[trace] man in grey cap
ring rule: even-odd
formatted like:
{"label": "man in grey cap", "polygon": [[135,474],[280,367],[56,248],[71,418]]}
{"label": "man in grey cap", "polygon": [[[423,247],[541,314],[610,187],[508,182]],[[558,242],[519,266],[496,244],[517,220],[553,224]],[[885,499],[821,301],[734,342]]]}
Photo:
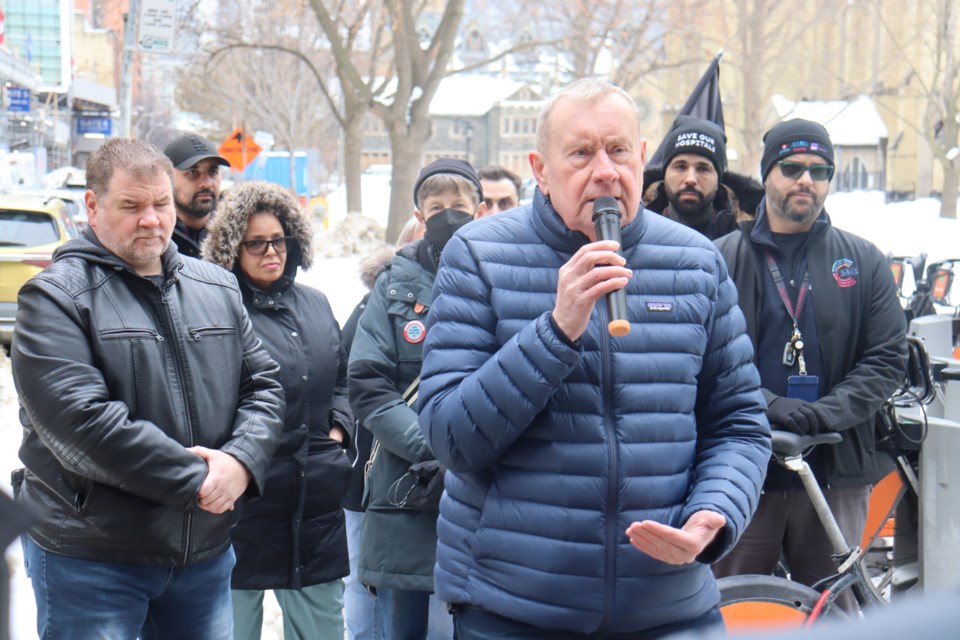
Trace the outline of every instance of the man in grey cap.
{"label": "man in grey cap", "polygon": [[196,258],[200,257],[200,247],[206,235],[206,226],[219,201],[221,178],[220,166],[231,166],[211,142],[195,134],[185,134],[172,141],[164,150],[165,155],[170,159],[174,167],[174,196],[177,218],[172,238],[181,254]]}

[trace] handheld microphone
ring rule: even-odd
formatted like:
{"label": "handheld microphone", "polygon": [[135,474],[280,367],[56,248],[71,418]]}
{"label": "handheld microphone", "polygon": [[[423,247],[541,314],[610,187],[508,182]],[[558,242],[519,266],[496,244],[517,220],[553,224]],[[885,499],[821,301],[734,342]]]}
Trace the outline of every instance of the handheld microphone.
{"label": "handheld microphone", "polygon": [[[617,200],[608,196],[601,196],[594,201],[592,218],[597,234],[598,240],[611,240],[621,244],[621,216]],[[606,294],[606,301],[608,317],[608,331],[610,335],[617,337],[624,336],[630,332],[630,327],[627,310],[626,294],[624,289],[619,289]],[[622,256],[621,248],[617,248],[617,254]]]}

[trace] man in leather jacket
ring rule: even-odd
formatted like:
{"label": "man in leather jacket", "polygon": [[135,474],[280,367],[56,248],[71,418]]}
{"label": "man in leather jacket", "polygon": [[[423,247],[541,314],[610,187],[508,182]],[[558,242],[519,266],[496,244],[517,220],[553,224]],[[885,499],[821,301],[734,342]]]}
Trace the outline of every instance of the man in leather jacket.
{"label": "man in leather jacket", "polygon": [[284,400],[276,363],[264,351],[245,312],[235,276],[217,266],[181,257],[170,240],[175,217],[170,161],[155,147],[138,140],[112,139],[88,159],[86,201],[91,222],[84,235],[58,249],[52,265],[21,288],[11,356],[25,434],[19,453],[25,467],[15,485],[21,501],[39,515],[25,543],[25,562],[35,590],[40,638],[232,638],[230,576],[235,561],[229,538],[236,502],[243,494],[258,495],[283,422]]}

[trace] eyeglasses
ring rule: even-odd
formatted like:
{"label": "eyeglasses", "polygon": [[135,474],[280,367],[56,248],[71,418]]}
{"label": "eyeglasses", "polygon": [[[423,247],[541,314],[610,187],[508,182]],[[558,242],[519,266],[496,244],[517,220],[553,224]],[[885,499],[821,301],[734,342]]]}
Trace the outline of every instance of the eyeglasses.
{"label": "eyeglasses", "polygon": [[256,239],[239,243],[241,246],[245,247],[248,253],[253,256],[261,256],[266,254],[268,246],[272,246],[277,254],[287,253],[287,243],[293,239],[288,236],[269,240]]}
{"label": "eyeglasses", "polygon": [[813,181],[828,181],[833,177],[835,166],[828,164],[805,165],[800,163],[781,160],[778,162],[782,174],[785,178],[795,180],[800,178],[804,172],[809,172],[810,176]]}

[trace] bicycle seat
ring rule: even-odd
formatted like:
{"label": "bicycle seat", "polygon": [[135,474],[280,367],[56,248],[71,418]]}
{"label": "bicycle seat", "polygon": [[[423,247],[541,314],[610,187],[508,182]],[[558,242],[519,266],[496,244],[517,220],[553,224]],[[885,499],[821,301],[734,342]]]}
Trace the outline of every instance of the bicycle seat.
{"label": "bicycle seat", "polygon": [[843,438],[841,434],[834,432],[823,433],[812,436],[802,436],[788,431],[774,430],[771,432],[773,453],[780,457],[793,457],[803,455],[804,451],[816,445],[823,444],[833,444],[841,442]]}

